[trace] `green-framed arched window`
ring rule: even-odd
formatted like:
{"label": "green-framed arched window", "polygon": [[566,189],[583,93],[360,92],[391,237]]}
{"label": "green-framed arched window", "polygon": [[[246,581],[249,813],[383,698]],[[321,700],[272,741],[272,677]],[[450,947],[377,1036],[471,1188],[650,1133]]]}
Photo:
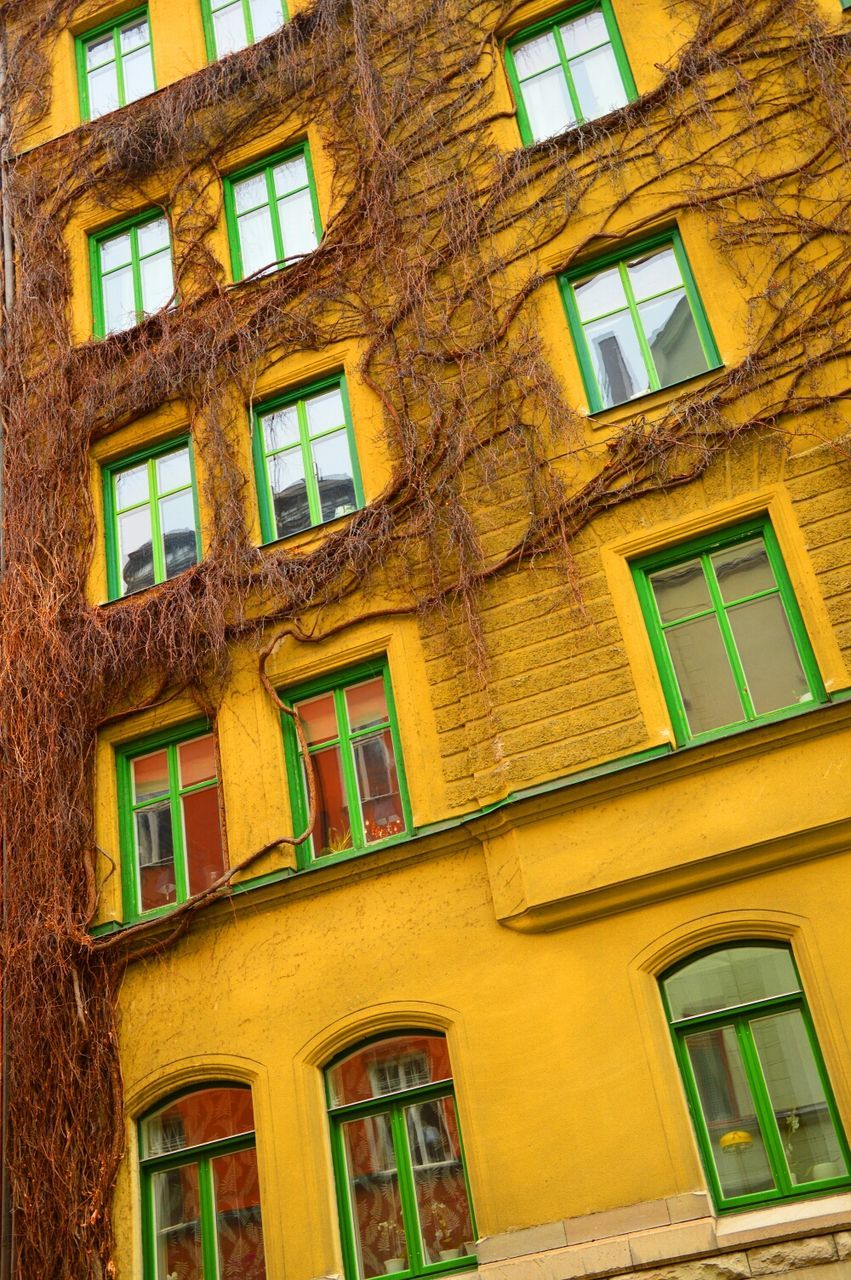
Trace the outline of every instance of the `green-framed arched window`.
{"label": "green-framed arched window", "polygon": [[706,1172],[718,1209],[736,1209],[831,1191],[851,1183],[851,1158],[791,950],[785,945],[754,941],[729,944],[695,955],[663,975],[661,986],[679,1063]]}
{"label": "green-framed arched window", "polygon": [[217,1082],[184,1091],[159,1104],[140,1121],[139,1133],[145,1280],[265,1280],[266,1275],[251,1089],[246,1085]]}
{"label": "green-framed arched window", "polygon": [[410,1030],[365,1043],[336,1059],[325,1072],[339,1215],[347,1280],[365,1280],[384,1275],[419,1276],[452,1272],[475,1266],[475,1228],[457,1113],[447,1044],[443,1034]]}

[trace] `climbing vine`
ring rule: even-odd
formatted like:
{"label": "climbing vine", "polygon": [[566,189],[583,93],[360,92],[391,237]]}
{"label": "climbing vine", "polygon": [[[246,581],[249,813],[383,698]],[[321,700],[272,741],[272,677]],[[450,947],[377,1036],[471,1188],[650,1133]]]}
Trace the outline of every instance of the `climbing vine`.
{"label": "climbing vine", "polygon": [[[92,766],[99,727],[165,695],[187,691],[214,714],[234,644],[254,645],[259,667],[283,634],[302,644],[326,634],[329,609],[346,605],[346,617],[443,609],[470,628],[473,681],[486,673],[487,647],[476,605],[483,583],[534,558],[551,560],[572,580],[571,541],[597,514],[637,496],[690,483],[748,434],[783,448],[792,430],[843,446],[841,407],[851,393],[851,250],[848,64],[851,38],[816,0],[667,0],[684,44],[647,93],[623,109],[533,148],[506,150],[498,128],[504,116],[500,40],[520,7],[511,0],[319,0],[275,35],[124,109],[27,152],[21,142],[49,113],[52,49],[79,13],[75,0],[5,0],[4,224],[14,237],[14,299],[3,315],[0,403],[5,436],[5,571],[0,588],[0,800],[5,828],[4,968],[11,1109],[7,1153],[15,1209],[16,1275],[51,1280],[114,1276],[110,1200],[123,1149],[122,1087],[114,1011],[123,969],[145,951],[173,943],[203,908],[229,892],[229,877],[177,911],[171,932],[147,938],[148,925],[94,940],[89,928],[97,909]],[[566,398],[539,334],[539,306],[555,272],[646,229],[694,212],[752,304],[740,358],[589,445],[586,419]],[[246,479],[233,443],[258,376],[283,355],[340,342],[361,352],[357,373],[379,402],[392,476],[378,498],[304,552],[285,542],[260,553],[248,536]],[[154,590],[98,608],[85,595],[96,538],[90,479],[90,446],[169,401],[185,405],[215,518],[202,563]],[[280,272],[230,286],[213,248],[223,174],[234,152],[276,131],[302,137],[308,123],[333,163],[333,211],[316,252]],[[101,342],[81,341],[71,331],[71,239],[81,218],[94,222],[157,203],[170,215],[179,304]],[[501,505],[494,539],[493,492]]]}

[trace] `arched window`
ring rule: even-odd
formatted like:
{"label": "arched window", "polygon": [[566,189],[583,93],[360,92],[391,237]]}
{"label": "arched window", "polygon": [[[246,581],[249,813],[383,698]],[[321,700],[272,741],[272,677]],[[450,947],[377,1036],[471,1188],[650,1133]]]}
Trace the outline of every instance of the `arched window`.
{"label": "arched window", "polygon": [[815,1194],[849,1184],[849,1152],[791,951],[783,945],[745,943],[716,948],[680,964],[662,978],[662,990],[706,1172],[719,1210]]}
{"label": "arched window", "polygon": [[347,1280],[361,1280],[388,1275],[420,1276],[474,1266],[475,1233],[446,1040],[442,1035],[428,1032],[408,1032],[368,1043],[334,1061],[326,1075],[339,1212]]}
{"label": "arched window", "polygon": [[140,1123],[139,1132],[146,1280],[266,1280],[251,1089],[243,1085],[215,1084],[186,1091],[154,1109]]}

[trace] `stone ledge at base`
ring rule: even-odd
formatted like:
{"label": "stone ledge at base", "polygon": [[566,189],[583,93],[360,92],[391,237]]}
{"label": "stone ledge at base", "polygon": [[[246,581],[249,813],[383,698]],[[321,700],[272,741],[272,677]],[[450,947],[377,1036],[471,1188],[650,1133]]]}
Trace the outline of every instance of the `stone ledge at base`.
{"label": "stone ledge at base", "polygon": [[718,1220],[712,1213],[706,1194],[697,1192],[487,1237],[477,1243],[480,1280],[606,1280],[606,1276],[634,1280],[755,1280],[792,1274],[795,1280],[851,1280],[851,1196],[847,1195],[760,1210]]}

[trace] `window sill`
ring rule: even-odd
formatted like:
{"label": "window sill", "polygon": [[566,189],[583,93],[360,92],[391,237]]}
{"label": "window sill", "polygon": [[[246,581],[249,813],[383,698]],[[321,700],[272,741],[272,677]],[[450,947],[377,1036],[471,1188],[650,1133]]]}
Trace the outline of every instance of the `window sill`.
{"label": "window sill", "polygon": [[323,522],[281,537],[261,542],[258,549],[263,554],[274,554],[291,547],[300,552],[312,551],[324,537],[333,532],[338,532],[344,527],[344,523],[350,520],[366,509],[366,503],[346,513]]}
{"label": "window sill", "polygon": [[686,391],[690,394],[703,387],[710,385],[715,377],[726,368],[723,363],[710,369],[656,391],[651,391],[625,402],[598,410],[587,409],[588,422],[593,431],[602,431],[623,425],[634,420],[636,416],[643,416],[669,403],[682,391]]}

